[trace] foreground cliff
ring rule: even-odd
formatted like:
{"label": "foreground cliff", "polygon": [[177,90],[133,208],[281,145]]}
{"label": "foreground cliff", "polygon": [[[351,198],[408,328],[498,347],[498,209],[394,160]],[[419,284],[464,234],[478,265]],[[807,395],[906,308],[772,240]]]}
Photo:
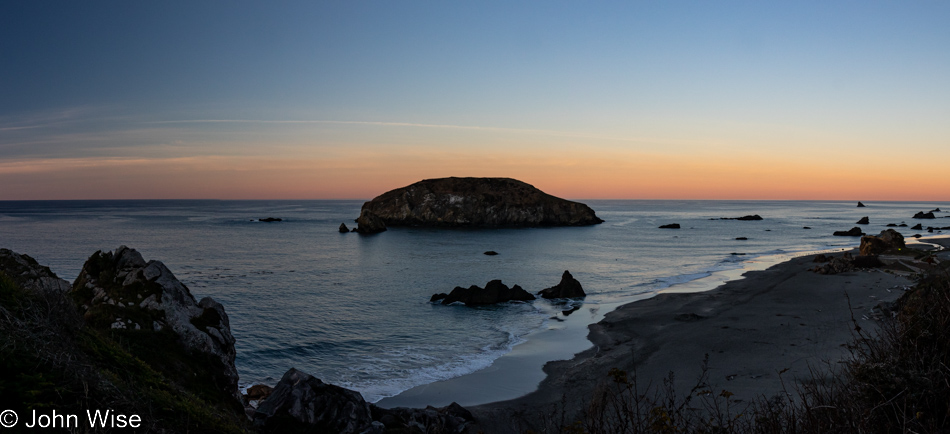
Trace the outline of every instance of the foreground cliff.
{"label": "foreground cliff", "polygon": [[[177,433],[245,433],[247,425],[237,390],[233,341],[224,308],[209,298],[198,302],[160,261],[145,261],[135,250],[121,247],[114,252],[96,252],[87,262],[73,286],[28,256],[0,248],[0,390],[0,408],[17,412],[21,429],[30,422],[34,411],[45,414],[80,415],[72,426],[56,426],[79,432],[111,432],[132,427],[138,432]],[[89,426],[85,412],[98,410],[124,416],[119,426],[111,419],[102,426]]]}
{"label": "foreground cliff", "polygon": [[[444,407],[382,409],[364,401],[358,392],[330,385],[292,367],[275,387],[255,386],[273,392],[251,397],[238,393],[235,342],[224,307],[208,296],[198,301],[161,261],[146,261],[136,250],[121,246],[113,252],[95,252],[86,262],[72,286],[29,256],[0,248],[0,409],[16,412],[20,420],[5,412],[1,424],[14,423],[17,429],[29,428],[36,415],[45,415],[55,425],[40,428],[63,428],[67,432],[240,433],[318,433],[367,434],[436,432],[461,434],[473,421],[471,414],[456,404]],[[87,422],[87,412],[109,411],[113,418],[104,418],[102,424]]]}
{"label": "foreground cliff", "polygon": [[[591,208],[584,204],[563,199],[547,194],[529,184],[510,178],[451,178],[425,180],[384,193],[363,205],[360,219],[365,220],[376,217],[387,226],[485,227],[581,226],[602,223]],[[375,225],[360,232],[378,232],[379,227]]]}

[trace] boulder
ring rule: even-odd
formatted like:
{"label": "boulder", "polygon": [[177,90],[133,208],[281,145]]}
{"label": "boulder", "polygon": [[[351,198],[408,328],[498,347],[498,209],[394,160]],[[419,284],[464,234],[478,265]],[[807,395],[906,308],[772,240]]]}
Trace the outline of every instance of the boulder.
{"label": "boulder", "polygon": [[918,219],[935,219],[935,214],[931,211],[929,212],[917,212],[913,217],[913,218]]}
{"label": "boulder", "polygon": [[342,233],[346,233],[350,232],[350,229],[344,224],[346,223],[341,223],[341,224],[339,227],[339,232]]}
{"label": "boulder", "polygon": [[881,238],[874,236],[864,236],[861,238],[860,251],[860,255],[877,255],[887,250],[888,246]]}
{"label": "boulder", "polygon": [[[354,434],[375,431],[370,406],[358,392],[329,384],[301,371],[291,368],[283,376],[267,399],[259,405],[253,416],[254,422],[266,432],[273,433],[293,432]],[[375,432],[382,432],[382,426],[377,426]]]}
{"label": "boulder", "polygon": [[370,212],[379,217],[386,226],[482,227],[517,227],[594,225],[603,222],[588,205],[559,198],[545,193],[529,184],[510,178],[451,178],[425,180],[384,193],[363,205],[361,213]]}
{"label": "boulder", "polygon": [[568,270],[565,270],[559,283],[555,286],[541,290],[537,293],[543,298],[548,299],[577,298],[587,297],[584,291],[580,282],[575,279]]}
{"label": "boulder", "polygon": [[878,268],[884,266],[884,263],[880,261],[879,257],[876,255],[859,255],[853,259],[852,263],[855,268]]}
{"label": "boulder", "polygon": [[860,228],[856,227],[853,227],[853,228],[847,231],[836,231],[832,234],[835,236],[860,236],[864,235]]}
{"label": "boulder", "polygon": [[270,396],[274,389],[269,386],[261,384],[257,384],[252,386],[248,388],[246,396],[250,400],[263,400]]}
{"label": "boulder", "polygon": [[830,257],[827,262],[812,269],[815,272],[819,274],[836,274],[844,272],[853,271],[854,269],[853,259],[847,256],[843,256],[841,257]]}
{"label": "boulder", "polygon": [[865,206],[860,200],[857,204],[857,207],[865,207]]}
{"label": "boulder", "polygon": [[71,294],[80,306],[80,310],[89,326],[106,329],[125,329],[157,348],[169,341],[171,346],[160,351],[140,352],[135,355],[173,378],[203,382],[240,402],[241,398],[237,385],[238,374],[234,364],[236,352],[228,318],[223,306],[208,296],[197,302],[188,288],[160,261],[145,261],[139,252],[124,245],[112,252],[96,252],[87,260],[72,287]]}
{"label": "boulder", "polygon": [[462,434],[468,425],[475,421],[473,415],[467,410],[458,404],[454,402],[447,406],[439,408],[428,406],[424,409],[406,408],[401,408],[384,409],[371,405],[373,419],[383,424],[387,432],[402,433],[400,432]]}
{"label": "boulder", "polygon": [[869,218],[870,217],[867,216],[863,217],[858,221],[857,220],[856,224],[869,224]]}
{"label": "boulder", "polygon": [[370,234],[382,232],[387,230],[385,222],[377,215],[371,211],[363,209],[360,216],[356,221],[358,225],[355,231],[362,234]]}
{"label": "boulder", "polygon": [[457,302],[460,302],[468,306],[487,305],[507,302],[512,301],[529,301],[537,299],[532,295],[517,285],[510,288],[499,280],[492,280],[483,288],[473,285],[468,288],[457,287],[444,297],[440,293],[433,296],[429,301],[437,301],[441,300],[441,304],[445,305]]}
{"label": "boulder", "polygon": [[658,227],[661,229],[679,229],[681,228],[679,224],[675,223],[671,223],[673,224],[668,224],[660,226]]}

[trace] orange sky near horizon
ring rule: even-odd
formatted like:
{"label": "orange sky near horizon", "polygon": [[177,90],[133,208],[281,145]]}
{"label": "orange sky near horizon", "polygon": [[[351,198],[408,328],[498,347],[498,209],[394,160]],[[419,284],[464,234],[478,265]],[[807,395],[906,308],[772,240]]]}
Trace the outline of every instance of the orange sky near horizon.
{"label": "orange sky near horizon", "polygon": [[540,157],[518,152],[492,156],[449,153],[424,156],[393,153],[361,153],[323,158],[308,157],[202,156],[167,158],[78,158],[0,162],[0,200],[65,199],[369,199],[391,189],[401,187],[423,179],[456,176],[509,177],[522,180],[558,197],[577,199],[863,200],[894,201],[950,201],[950,178],[924,165],[895,171],[893,161],[855,158],[845,164],[821,159],[731,155],[722,159],[703,154],[692,157],[597,149],[588,154],[583,150]]}

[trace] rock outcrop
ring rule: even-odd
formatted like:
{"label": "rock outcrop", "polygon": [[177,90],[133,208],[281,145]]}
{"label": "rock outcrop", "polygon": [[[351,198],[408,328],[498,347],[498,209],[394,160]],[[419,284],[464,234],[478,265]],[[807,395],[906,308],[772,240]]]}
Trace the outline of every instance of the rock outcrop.
{"label": "rock outcrop", "polygon": [[364,204],[361,211],[361,219],[367,213],[378,216],[386,226],[484,227],[580,226],[602,223],[591,208],[584,204],[566,200],[549,195],[526,183],[510,178],[451,178],[425,180],[387,192]]}
{"label": "rock outcrop", "polygon": [[449,294],[442,293],[433,295],[430,299],[430,302],[440,301],[444,305],[460,302],[468,306],[487,305],[507,302],[512,301],[527,301],[536,300],[535,296],[524,290],[518,284],[510,288],[499,280],[492,280],[483,288],[473,285],[468,288],[458,287],[454,288]]}
{"label": "rock outcrop", "polygon": [[[153,260],[146,262],[136,250],[121,246],[113,252],[97,252],[88,259],[73,286],[72,293],[87,323],[95,327],[154,333],[147,338],[157,345],[168,339],[176,343],[186,366],[199,361],[203,366],[190,366],[206,377],[216,388],[240,401],[241,397],[237,387],[238,375],[235,365],[235,340],[230,331],[229,319],[222,305],[208,296],[197,302],[191,293],[162,262]],[[181,366],[175,359],[175,353],[158,354],[157,360],[146,360],[157,366],[165,366],[171,375]]]}
{"label": "rock outcrop", "polygon": [[454,402],[447,406],[439,408],[429,406],[424,409],[402,408],[384,409],[371,405],[374,420],[378,421],[383,424],[388,432],[406,432],[459,434],[465,432],[466,427],[475,420],[472,414],[457,403]]}
{"label": "rock outcrop", "polygon": [[835,236],[860,236],[864,235],[863,231],[859,228],[857,227],[853,227],[853,228],[847,231],[836,231],[832,234]]}
{"label": "rock outcrop", "polygon": [[385,222],[377,215],[373,212],[366,209],[364,204],[364,208],[361,212],[360,218],[355,219],[358,225],[355,231],[362,234],[370,234],[382,232],[387,230]]}
{"label": "rock outcrop", "polygon": [[470,412],[456,403],[440,408],[430,406],[423,409],[409,408],[383,409],[367,403],[358,392],[326,383],[301,371],[291,368],[282,378],[270,394],[266,397],[252,414],[253,421],[264,433],[286,433],[291,432],[310,433],[381,434],[385,432],[402,433],[433,433],[460,434],[475,420]]}
{"label": "rock outcrop", "polygon": [[268,397],[259,406],[253,416],[256,425],[260,425],[265,432],[281,433],[286,432],[319,432],[348,434],[369,433],[383,433],[383,423],[373,423],[370,406],[358,392],[322,382],[318,379],[297,369],[292,368],[286,372]]}
{"label": "rock outcrop", "polygon": [[555,286],[541,290],[537,293],[543,298],[548,299],[577,298],[587,297],[584,291],[580,282],[575,279],[568,270],[565,270],[559,283]]}
{"label": "rock outcrop", "polygon": [[877,236],[864,236],[861,238],[860,251],[860,255],[878,255],[890,250],[901,249],[905,247],[904,237],[900,233],[893,229],[888,229],[883,231]]}
{"label": "rock outcrop", "polygon": [[22,288],[37,293],[65,293],[71,289],[71,285],[66,281],[58,277],[46,266],[39,265],[37,261],[28,255],[17,253],[7,249],[0,249],[0,270]]}

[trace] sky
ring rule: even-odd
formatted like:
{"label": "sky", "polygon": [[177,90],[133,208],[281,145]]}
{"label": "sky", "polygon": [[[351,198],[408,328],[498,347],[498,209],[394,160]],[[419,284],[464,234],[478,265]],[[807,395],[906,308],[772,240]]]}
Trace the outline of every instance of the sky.
{"label": "sky", "polygon": [[366,199],[419,180],[451,176],[515,177],[557,196],[576,199],[717,199],[950,200],[950,1],[499,1],[321,0],[300,2],[202,1],[66,1],[0,2],[0,200],[69,199]]}

